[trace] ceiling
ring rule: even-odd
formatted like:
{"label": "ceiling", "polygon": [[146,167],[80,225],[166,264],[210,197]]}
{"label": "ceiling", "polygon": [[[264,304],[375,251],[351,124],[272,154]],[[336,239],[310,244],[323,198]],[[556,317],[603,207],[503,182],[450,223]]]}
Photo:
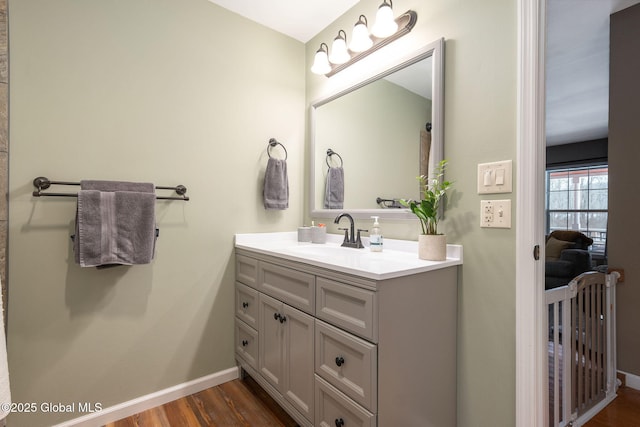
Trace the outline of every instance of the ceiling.
{"label": "ceiling", "polygon": [[640,0],[547,0],[547,46],[546,69],[546,123],[547,145],[556,145],[604,138],[608,137],[608,94],[609,72],[609,15],[639,2]]}
{"label": "ceiling", "polygon": [[298,40],[305,43],[360,1],[357,0],[242,0],[208,0],[213,3]]}
{"label": "ceiling", "polygon": [[[609,15],[639,2],[640,0],[547,0],[546,115],[547,146],[604,138],[608,137],[608,109]],[[359,0],[242,0],[208,0],[216,4],[305,43],[356,4]]]}

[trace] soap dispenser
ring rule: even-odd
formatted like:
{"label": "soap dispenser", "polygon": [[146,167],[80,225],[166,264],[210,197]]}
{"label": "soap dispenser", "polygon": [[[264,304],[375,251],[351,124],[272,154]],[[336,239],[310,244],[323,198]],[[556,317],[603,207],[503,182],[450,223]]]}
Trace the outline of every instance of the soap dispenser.
{"label": "soap dispenser", "polygon": [[371,216],[374,220],[373,226],[369,235],[370,249],[371,252],[381,252],[383,249],[383,238],[381,233],[381,229],[378,221],[380,216]]}

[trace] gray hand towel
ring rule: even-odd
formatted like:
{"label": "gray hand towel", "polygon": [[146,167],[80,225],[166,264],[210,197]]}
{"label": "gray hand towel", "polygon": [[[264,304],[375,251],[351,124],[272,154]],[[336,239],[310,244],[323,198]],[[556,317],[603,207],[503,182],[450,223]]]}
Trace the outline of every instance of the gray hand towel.
{"label": "gray hand towel", "polygon": [[342,209],[344,201],[344,171],[342,167],[330,167],[328,171],[325,190],[324,207],[326,209]]}
{"label": "gray hand towel", "polygon": [[155,187],[148,183],[134,183],[103,181],[82,181],[78,197],[78,203],[74,244],[75,260],[83,267],[102,267],[116,265],[149,264],[153,258],[156,234],[155,225]]}
{"label": "gray hand towel", "polygon": [[265,174],[263,194],[265,209],[270,209],[283,210],[288,208],[289,190],[287,170],[287,166],[286,161],[281,159],[269,158],[266,169]]}

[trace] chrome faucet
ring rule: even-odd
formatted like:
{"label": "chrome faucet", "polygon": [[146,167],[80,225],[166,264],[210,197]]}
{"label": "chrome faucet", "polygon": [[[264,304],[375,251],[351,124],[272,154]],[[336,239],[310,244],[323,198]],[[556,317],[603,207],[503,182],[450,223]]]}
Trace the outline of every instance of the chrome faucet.
{"label": "chrome faucet", "polygon": [[342,213],[335,218],[334,223],[339,225],[339,221],[344,217],[347,217],[350,222],[350,228],[339,228],[339,230],[345,230],[345,235],[344,240],[341,246],[355,248],[364,248],[364,245],[362,244],[360,232],[363,231],[369,231],[358,229],[357,232],[357,239],[355,236],[355,226],[353,217],[347,213]]}

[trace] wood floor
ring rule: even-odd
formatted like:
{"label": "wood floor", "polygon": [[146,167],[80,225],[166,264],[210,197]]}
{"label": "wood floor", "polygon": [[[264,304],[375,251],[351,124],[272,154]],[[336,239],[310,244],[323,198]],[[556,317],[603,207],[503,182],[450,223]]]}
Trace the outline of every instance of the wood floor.
{"label": "wood floor", "polygon": [[640,392],[631,388],[625,387],[620,387],[617,392],[617,397],[611,403],[584,425],[584,427],[640,427]]}
{"label": "wood floor", "polygon": [[132,416],[106,425],[105,427],[188,427],[221,426],[230,427],[234,426],[259,427],[294,427],[298,424],[284,412],[276,402],[251,378],[247,376],[246,380],[237,379],[203,391]]}
{"label": "wood floor", "polygon": [[[105,427],[191,427],[220,426],[231,427],[235,426],[256,427],[294,427],[298,424],[275,402],[252,378],[248,377],[243,380],[237,379],[135,415],[106,425]],[[615,400],[587,423],[583,427],[640,427],[640,391],[622,386],[617,392],[618,396]]]}

